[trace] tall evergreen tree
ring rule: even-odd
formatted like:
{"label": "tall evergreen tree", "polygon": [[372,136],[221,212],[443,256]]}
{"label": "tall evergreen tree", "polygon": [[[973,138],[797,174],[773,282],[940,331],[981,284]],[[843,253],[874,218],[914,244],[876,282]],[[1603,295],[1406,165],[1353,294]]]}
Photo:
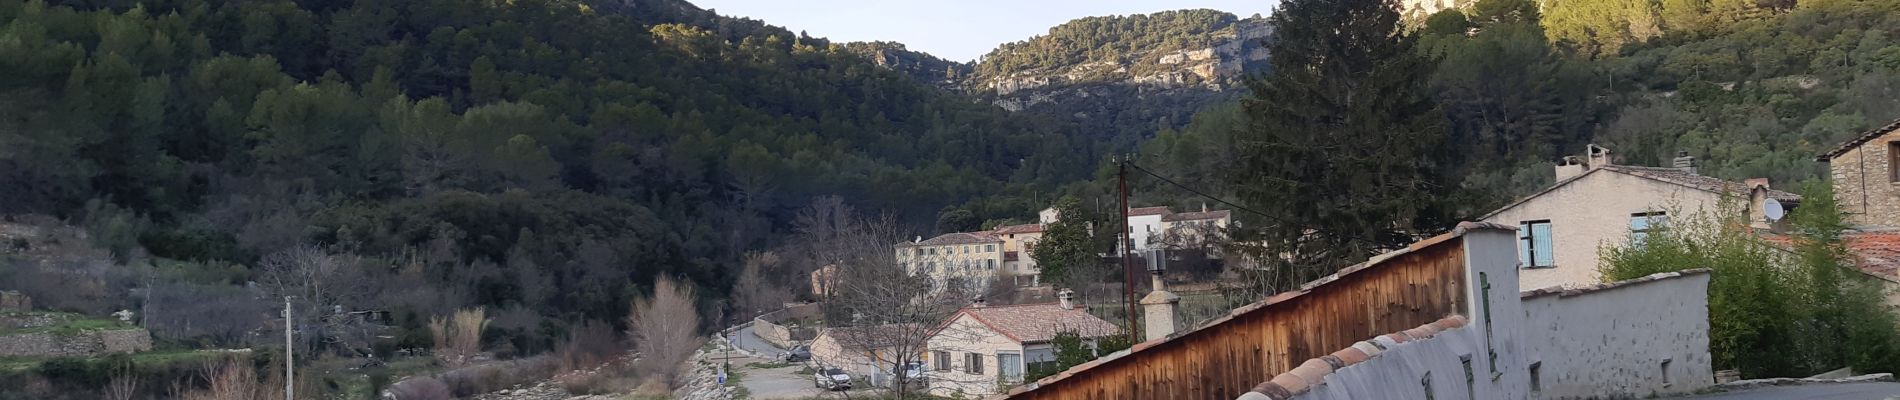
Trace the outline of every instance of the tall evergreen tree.
{"label": "tall evergreen tree", "polygon": [[1267,246],[1266,253],[1289,256],[1264,258],[1287,264],[1273,270],[1290,275],[1280,282],[1301,282],[1385,250],[1400,247],[1421,235],[1449,227],[1455,187],[1444,166],[1456,164],[1456,155],[1447,150],[1447,122],[1431,98],[1427,87],[1434,61],[1413,51],[1415,39],[1398,30],[1399,14],[1381,0],[1294,0],[1283,3],[1272,21],[1279,39],[1271,48],[1273,73],[1250,80],[1251,95],[1242,102],[1250,123],[1236,134],[1240,156],[1226,177],[1244,201],[1280,217],[1248,233]]}

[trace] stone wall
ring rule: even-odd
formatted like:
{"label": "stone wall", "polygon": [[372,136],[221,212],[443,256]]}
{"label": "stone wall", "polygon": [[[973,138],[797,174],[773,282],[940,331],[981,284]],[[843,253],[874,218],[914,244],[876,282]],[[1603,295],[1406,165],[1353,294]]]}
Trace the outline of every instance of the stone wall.
{"label": "stone wall", "polygon": [[753,325],[753,332],[762,339],[780,348],[789,348],[800,342],[809,341],[815,338],[817,331],[811,323],[799,325],[792,322],[797,320],[814,321],[821,315],[821,311],[816,303],[789,306],[780,310],[767,313],[755,318]]}
{"label": "stone wall", "polygon": [[130,353],[148,351],[152,346],[150,334],[144,329],[138,328],[88,331],[69,334],[59,334],[42,332],[0,336],[0,357],[82,357],[113,353]]}
{"label": "stone wall", "polygon": [[1900,226],[1900,184],[1893,181],[1890,172],[1892,156],[1889,152],[1889,143],[1900,139],[1900,131],[1894,131],[1860,145],[1828,160],[1834,192],[1842,212],[1847,213],[1847,222],[1854,226]]}
{"label": "stone wall", "polygon": [[0,291],[0,312],[12,311],[15,312],[24,312],[32,310],[32,302],[30,297],[17,291],[8,290],[6,291]]}

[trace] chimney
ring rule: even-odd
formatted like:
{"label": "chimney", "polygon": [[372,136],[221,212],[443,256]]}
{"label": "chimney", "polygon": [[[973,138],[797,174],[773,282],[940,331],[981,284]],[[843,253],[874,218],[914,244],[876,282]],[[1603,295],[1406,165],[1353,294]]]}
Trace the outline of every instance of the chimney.
{"label": "chimney", "polygon": [[[1142,305],[1145,324],[1143,340],[1152,340],[1170,335],[1178,329],[1178,316],[1176,312],[1180,300],[1179,296],[1165,290],[1165,283],[1162,277],[1162,269],[1155,267],[1150,268],[1153,290],[1138,302]],[[1160,255],[1159,251],[1152,254]]]}
{"label": "chimney", "polygon": [[1689,174],[1696,174],[1695,159],[1686,151],[1678,151],[1676,156],[1673,160],[1673,167]]}
{"label": "chimney", "polygon": [[1208,212],[1207,204],[1206,204],[1204,200],[1201,204],[1201,212],[1204,212],[1202,213]]}
{"label": "chimney", "polygon": [[1611,150],[1594,144],[1589,144],[1587,147],[1586,162],[1586,168],[1599,168],[1604,166],[1611,165]]}
{"label": "chimney", "polygon": [[1567,156],[1560,159],[1555,168],[1555,181],[1562,181],[1579,176],[1588,171],[1589,167],[1578,156]]}
{"label": "chimney", "polygon": [[1068,289],[1063,289],[1056,294],[1059,300],[1059,307],[1066,310],[1072,310],[1077,308],[1077,304],[1073,300],[1074,295],[1072,290]]}
{"label": "chimney", "polygon": [[1771,189],[1768,178],[1752,178],[1744,180],[1744,184],[1748,190],[1763,189]]}
{"label": "chimney", "polygon": [[982,308],[986,307],[986,303],[984,298],[980,296],[976,296],[973,300],[970,308]]}

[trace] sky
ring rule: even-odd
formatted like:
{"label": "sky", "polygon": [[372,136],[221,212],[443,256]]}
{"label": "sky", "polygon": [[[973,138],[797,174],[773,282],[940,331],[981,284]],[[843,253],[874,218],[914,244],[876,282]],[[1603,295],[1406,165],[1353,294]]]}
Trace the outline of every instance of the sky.
{"label": "sky", "polygon": [[699,7],[715,10],[722,15],[756,19],[797,32],[802,30],[811,36],[841,42],[882,40],[903,43],[911,50],[924,52],[953,61],[971,61],[1003,43],[1017,41],[1046,33],[1049,28],[1074,19],[1091,16],[1141,14],[1170,10],[1205,8],[1226,11],[1245,18],[1254,14],[1269,15],[1277,2],[1273,0],[964,0],[942,1],[885,0],[688,0]]}

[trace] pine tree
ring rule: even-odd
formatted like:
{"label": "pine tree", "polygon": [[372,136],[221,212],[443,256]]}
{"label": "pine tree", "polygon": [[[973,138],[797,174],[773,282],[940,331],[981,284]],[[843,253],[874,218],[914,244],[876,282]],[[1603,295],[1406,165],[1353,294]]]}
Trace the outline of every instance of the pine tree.
{"label": "pine tree", "polygon": [[1399,14],[1380,0],[1295,0],[1284,3],[1272,22],[1279,39],[1271,48],[1273,73],[1250,80],[1251,95],[1242,102],[1250,123],[1235,135],[1240,151],[1226,178],[1244,201],[1279,217],[1249,233],[1260,237],[1245,240],[1266,245],[1265,253],[1288,256],[1262,258],[1285,264],[1273,269],[1287,275],[1281,282],[1302,282],[1382,251],[1403,246],[1421,235],[1451,227],[1451,200],[1445,196],[1458,190],[1444,171],[1457,160],[1447,149],[1447,121],[1430,97],[1427,85],[1434,61],[1414,51],[1415,39],[1398,31]]}

